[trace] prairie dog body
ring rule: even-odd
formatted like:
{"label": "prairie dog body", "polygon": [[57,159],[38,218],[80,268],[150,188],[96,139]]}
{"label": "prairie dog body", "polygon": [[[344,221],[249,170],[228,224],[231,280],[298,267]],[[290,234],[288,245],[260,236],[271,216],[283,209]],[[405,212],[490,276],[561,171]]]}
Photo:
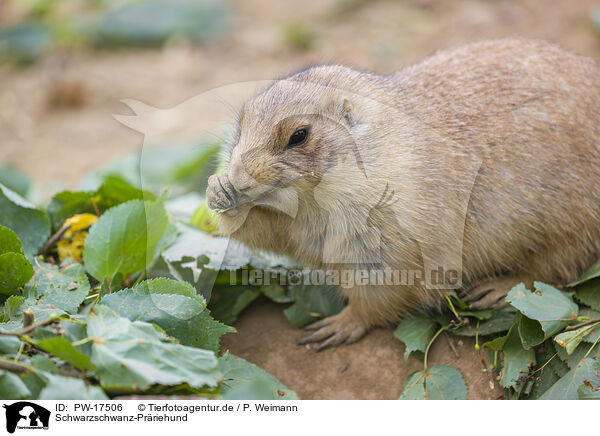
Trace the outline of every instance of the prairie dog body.
{"label": "prairie dog body", "polygon": [[[569,283],[600,256],[600,70],[594,61],[541,41],[518,39],[484,41],[439,53],[393,74],[383,76],[334,65],[312,67],[275,82],[244,105],[229,155],[228,174],[211,176],[206,194],[211,207],[222,212],[219,230],[251,247],[286,254],[315,269],[388,268],[397,271],[418,271],[423,279],[403,285],[361,284],[341,291],[350,303],[340,314],[320,321],[309,341],[323,341],[322,346],[358,340],[371,326],[387,324],[411,312],[440,308],[442,293],[451,287],[466,290],[491,277],[525,277],[556,284]],[[454,282],[431,283],[431,270],[457,272]]]}

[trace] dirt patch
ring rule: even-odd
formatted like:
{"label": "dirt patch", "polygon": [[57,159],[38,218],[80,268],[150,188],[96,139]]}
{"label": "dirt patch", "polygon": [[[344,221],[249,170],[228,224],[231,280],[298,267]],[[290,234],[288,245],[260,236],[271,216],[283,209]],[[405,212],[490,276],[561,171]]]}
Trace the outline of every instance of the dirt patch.
{"label": "dirt patch", "polygon": [[[274,375],[289,388],[295,390],[301,399],[397,399],[402,391],[404,382],[408,375],[422,368],[423,362],[412,357],[404,361],[404,345],[393,337],[392,329],[375,329],[357,343],[347,346],[340,346],[317,353],[311,347],[295,345],[306,333],[290,325],[283,314],[283,306],[264,300],[259,300],[251,305],[240,317],[235,325],[239,333],[223,336],[222,348],[247,359]],[[469,388],[469,399],[497,399],[502,397],[502,390],[488,373],[483,372],[480,355],[474,348],[474,341],[470,338],[460,338],[442,335],[433,345],[429,357],[429,365],[444,364],[459,367]],[[449,340],[453,341],[455,352],[449,344]]]}

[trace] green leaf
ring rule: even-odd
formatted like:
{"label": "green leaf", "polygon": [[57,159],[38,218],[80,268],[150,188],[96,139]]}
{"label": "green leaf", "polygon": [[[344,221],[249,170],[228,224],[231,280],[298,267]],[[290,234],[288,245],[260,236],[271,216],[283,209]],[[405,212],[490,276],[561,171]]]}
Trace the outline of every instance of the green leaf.
{"label": "green leaf", "polygon": [[94,196],[92,192],[81,192],[63,191],[54,195],[46,209],[54,230],[58,230],[62,225],[66,219],[76,214],[85,213],[91,213],[95,214],[96,212],[93,206],[92,200]]}
{"label": "green leaf", "polygon": [[33,356],[31,360],[31,366],[42,371],[47,372],[54,374],[58,374],[59,370],[55,361],[48,357],[38,354]]}
{"label": "green leaf", "polygon": [[294,297],[293,292],[286,287],[285,288],[277,284],[271,284],[269,285],[261,286],[260,290],[262,294],[271,300],[277,303],[281,304],[290,303],[294,302]]}
{"label": "green leaf", "polygon": [[[567,365],[571,369],[577,366],[580,362],[586,355],[590,349],[592,345],[587,343],[580,344],[572,353],[573,354],[568,354],[566,350],[562,347],[556,343],[554,343],[554,348],[558,355],[559,359]],[[593,353],[590,357],[594,357]]]}
{"label": "green leaf", "polygon": [[166,0],[151,0],[139,3],[127,3],[111,9],[107,13],[94,29],[94,39],[96,44],[112,46],[119,45],[159,45],[176,36],[194,42],[209,40],[220,34],[225,29],[227,22],[226,10],[221,2],[211,1],[193,2]]}
{"label": "green leaf", "polygon": [[583,341],[584,337],[590,334],[594,329],[594,328],[599,326],[600,322],[582,327],[578,329],[561,333],[554,337],[555,342],[566,350],[567,354],[571,355],[578,345]]}
{"label": "green leaf", "polygon": [[87,325],[84,321],[86,320],[86,316],[80,315],[75,316],[80,322],[61,321],[60,325],[62,330],[64,331],[64,336],[70,343],[81,342],[81,344],[77,345],[76,349],[87,355],[91,355],[91,342],[85,340],[88,339],[87,332]]}
{"label": "green leaf", "polygon": [[44,339],[37,342],[36,346],[49,353],[50,353],[63,360],[74,367],[80,370],[95,370],[95,365],[90,361],[90,357],[78,351],[68,340],[63,337],[57,337]]}
{"label": "green leaf", "polygon": [[30,187],[30,182],[26,174],[15,168],[11,166],[0,164],[0,184],[2,184],[11,190],[23,197],[26,197],[29,191]]}
{"label": "green leaf", "polygon": [[600,277],[600,260],[599,260],[584,272],[582,276],[576,281],[567,285],[570,287],[574,287],[582,284],[592,279]]}
{"label": "green leaf", "polygon": [[38,261],[36,261],[35,274],[33,281],[27,284],[24,294],[27,298],[39,300],[41,298],[43,302],[70,313],[75,314],[86,296],[88,295],[90,288],[88,279],[81,265],[76,263],[68,266],[61,270],[55,265]]}
{"label": "green leaf", "polygon": [[[236,330],[213,320],[205,306],[204,297],[195,295],[195,290],[187,283],[163,278],[142,282],[131,290],[127,289],[105,296],[100,304],[107,306],[120,315],[134,321],[138,320],[153,323],[159,326],[172,336],[178,339],[182,344],[209,349],[214,351],[218,349],[220,336]],[[166,290],[171,290],[174,294],[166,294]]]}
{"label": "green leaf", "polygon": [[[600,336],[600,325],[593,327],[591,332],[585,336],[584,335],[583,341],[585,342],[594,343]],[[600,319],[600,312],[590,309],[586,308],[582,308],[579,312],[579,316],[586,317],[590,319]]]}
{"label": "green leaf", "polygon": [[600,400],[600,388],[596,388],[583,384],[577,389],[578,399],[581,400]]}
{"label": "green leaf", "polygon": [[330,286],[296,285],[288,286],[294,294],[295,303],[283,311],[289,322],[296,327],[301,328],[321,318],[334,315],[338,313],[344,308],[344,304],[335,287]]}
{"label": "green leaf", "polygon": [[16,400],[28,398],[30,397],[31,393],[27,386],[18,375],[12,373],[4,370],[0,370],[0,398],[4,400]]}
{"label": "green leaf", "polygon": [[66,315],[66,313],[50,304],[46,303],[43,298],[38,301],[30,298],[31,299],[15,300],[20,302],[20,304],[13,313],[10,321],[0,324],[0,328],[6,331],[16,331],[21,329],[23,321],[22,316],[22,312],[28,309],[33,311],[35,322],[45,321],[51,317],[59,318],[58,317]]}
{"label": "green leaf", "polygon": [[519,326],[519,332],[523,345],[527,348],[537,345],[556,334],[577,317],[578,307],[568,296],[552,286],[539,282],[534,282],[535,292],[527,290],[522,283],[516,286],[507,294],[506,301],[523,314]]}
{"label": "green leaf", "polygon": [[47,208],[48,215],[50,216],[54,229],[60,228],[66,219],[76,214],[86,213],[101,214],[108,209],[128,201],[136,199],[149,201],[155,200],[155,196],[151,192],[141,190],[133,186],[123,178],[116,176],[108,176],[96,191],[62,191],[54,196]]}
{"label": "green leaf", "polygon": [[454,290],[451,290],[447,291],[446,295],[450,300],[451,301],[446,301],[446,304],[449,309],[451,309],[454,307],[459,310],[466,310],[469,308],[469,304],[468,304],[461,299]]}
{"label": "green leaf", "polygon": [[[559,378],[565,376],[569,372],[570,368],[565,361],[569,360],[573,360],[573,358],[569,356],[562,350],[565,356],[564,360],[560,358],[560,351],[558,354],[559,358],[550,359],[551,356],[545,358],[546,362],[549,362],[549,367],[551,367],[558,376]],[[577,362],[572,365],[576,366],[578,362]],[[561,348],[554,345],[559,349]]]}
{"label": "green leaf", "polygon": [[457,314],[463,317],[473,317],[477,319],[478,320],[488,320],[492,317],[494,313],[494,309],[472,310],[458,310],[457,308]]}
{"label": "green leaf", "polygon": [[94,194],[94,196],[101,211],[106,210],[131,200],[136,200],[153,201],[157,199],[152,192],[146,190],[142,190],[132,185],[126,179],[116,176],[108,176]]}
{"label": "green leaf", "polygon": [[88,336],[94,338],[92,345],[92,361],[97,367],[96,374],[104,387],[111,388],[126,387],[145,390],[155,384],[168,385],[177,385],[185,383],[193,388],[216,387],[222,378],[217,359],[213,352],[196,348],[165,342],[166,338],[163,333],[151,324],[139,321],[133,322],[126,318],[114,316],[108,308],[98,307],[98,314],[88,316]]}
{"label": "green leaf", "polygon": [[157,257],[156,261],[152,263],[151,267],[147,270],[146,274],[148,278],[165,277],[174,279],[180,281],[184,281],[190,284],[195,288],[198,295],[204,296],[206,300],[209,300],[215,284],[215,279],[220,273],[216,271],[208,270],[202,268],[197,259],[190,258],[186,258],[180,261],[172,262],[166,262],[162,255]]}
{"label": "green leaf", "polygon": [[226,353],[218,359],[223,376],[223,381],[221,387],[221,398],[227,400],[294,400],[298,399],[297,394],[278,381],[275,377],[261,369],[255,365],[241,358]]}
{"label": "green leaf", "polygon": [[7,321],[19,315],[21,306],[25,300],[25,297],[16,295],[13,295],[7,299],[4,305],[4,314]]}
{"label": "green leaf", "polygon": [[184,259],[197,259],[202,268],[216,271],[221,270],[237,270],[250,263],[252,255],[249,249],[230,239],[221,237],[212,236],[200,230],[188,226],[180,225],[178,227],[180,233],[175,242],[161,254],[167,263],[171,263],[178,262]]}
{"label": "green leaf", "polygon": [[402,320],[394,332],[394,336],[405,344],[405,348],[404,359],[407,360],[411,353],[415,351],[425,352],[427,346],[429,342],[438,329],[438,326],[436,322],[427,317],[416,317]]}
{"label": "green leaf", "polygon": [[13,230],[19,238],[23,246],[24,253],[28,256],[32,256],[37,253],[50,235],[50,223],[48,217],[45,212],[37,208],[17,194],[4,186],[0,184],[0,224]]}
{"label": "green leaf", "polygon": [[[193,325],[188,328],[185,324],[180,324],[175,328],[169,330],[170,334],[179,339],[185,345],[194,346],[216,352],[220,349],[220,337],[225,334],[236,332],[235,328],[215,320],[211,315],[209,310],[205,310],[193,321]],[[187,340],[187,336],[192,336],[192,339]]]}
{"label": "green leaf", "polygon": [[522,342],[525,347],[530,348],[541,343],[545,340],[546,336],[538,321],[530,319],[525,316],[521,316],[518,327],[518,331],[521,338]]}
{"label": "green leaf", "polygon": [[36,372],[31,371],[22,376],[23,381],[31,393],[30,398],[34,399],[38,397],[40,392],[46,385],[46,380],[42,378],[40,374],[36,370]]}
{"label": "green leaf", "polygon": [[27,259],[21,254],[11,252],[0,255],[0,294],[7,296],[19,293],[21,289],[29,280],[33,276],[34,272],[33,268]]}
{"label": "green leaf", "polygon": [[[534,386],[533,390],[531,394],[528,398],[531,399],[538,399],[553,385],[560,379],[559,375],[556,373],[551,365],[548,365],[542,369],[539,376],[540,380]],[[568,372],[568,368],[565,372]]]}
{"label": "green leaf", "polygon": [[404,389],[399,399],[402,400],[463,400],[467,398],[468,392],[467,387],[459,370],[454,367],[445,365],[436,365],[425,371],[417,371],[411,374],[404,383]]}
{"label": "green leaf", "polygon": [[509,333],[506,341],[502,349],[503,353],[503,363],[502,376],[499,383],[503,387],[515,387],[519,379],[528,374],[530,365],[535,363],[535,354],[533,349],[524,349],[516,329],[513,328]]}
{"label": "green leaf", "polygon": [[[108,177],[115,176],[127,181],[134,186],[158,192],[164,190],[165,186],[169,186],[169,192],[178,194],[190,191],[202,192],[206,190],[208,176],[213,174],[218,160],[213,142],[208,143],[203,141],[194,140],[178,143],[169,140],[167,144],[153,144],[149,147],[144,147],[141,153],[138,151],[123,155],[87,174],[82,183],[83,189],[97,189]],[[211,150],[216,154],[203,161],[207,164],[200,168],[197,164],[202,156],[207,156],[207,150]]]}
{"label": "green leaf", "polygon": [[[0,354],[4,354],[8,355],[17,353],[20,347],[21,342],[17,337],[13,336],[8,336],[0,335]],[[2,328],[2,324],[0,324],[0,329]]]}
{"label": "green leaf", "polygon": [[567,400],[578,399],[578,388],[587,380],[598,380],[598,372],[597,363],[593,358],[588,358],[581,361],[577,366],[572,369],[559,380],[542,395],[539,399],[546,400]]}
{"label": "green leaf", "polygon": [[214,163],[217,158],[218,160],[218,155],[221,150],[221,143],[219,142],[209,144],[205,144],[197,149],[196,156],[192,157],[189,161],[184,162],[178,166],[175,166],[171,172],[171,179],[175,181],[197,183],[199,179],[207,179],[209,175],[216,170]]}
{"label": "green leaf", "polygon": [[144,280],[131,289],[138,294],[144,295],[157,294],[173,294],[180,295],[194,299],[196,303],[203,308],[206,307],[206,299],[201,295],[196,294],[195,288],[188,283],[184,281],[175,280],[162,277],[149,280]]}
{"label": "green leaf", "polygon": [[251,303],[260,296],[260,290],[257,288],[238,286],[215,286],[213,290],[209,304],[212,316],[216,319],[226,324],[233,324],[241,312]]}
{"label": "green leaf", "polygon": [[111,281],[119,272],[125,277],[130,274],[141,271],[147,267],[153,259],[157,245],[167,228],[168,220],[162,201],[146,202],[139,200],[133,200],[110,209],[102,215],[96,223],[91,227],[85,242],[85,247],[83,255],[85,265],[89,273],[100,281],[106,280]]}
{"label": "green leaf", "polygon": [[6,331],[16,331],[21,329],[23,321],[22,316],[22,312],[28,309],[32,310],[35,322],[39,322],[44,321],[51,317],[58,317],[68,315],[65,311],[57,307],[53,303],[57,302],[53,298],[42,295],[38,297],[25,298],[21,296],[12,296],[6,302],[4,308],[5,322],[0,324],[0,328]]}
{"label": "green leaf", "polygon": [[501,336],[489,341],[482,344],[485,347],[487,347],[494,351],[502,351],[508,339],[508,335],[506,336]]}
{"label": "green leaf", "polygon": [[582,303],[588,306],[597,311],[600,311],[600,280],[593,280],[585,283],[579,286],[575,290],[575,298]]}
{"label": "green leaf", "polygon": [[[241,282],[230,282],[230,277],[241,276],[243,272],[248,273],[249,269],[241,269],[248,265],[255,266],[263,270],[270,267],[272,259],[267,260],[264,255],[252,254],[249,249],[232,240],[225,238],[212,236],[194,228],[179,223],[176,227],[179,233],[172,245],[163,250],[157,260],[148,271],[148,277],[169,277],[189,282],[196,288],[197,292],[209,299],[216,284],[220,285],[225,284],[230,285]],[[232,318],[227,318],[225,322],[231,323]],[[249,298],[249,293],[244,296]]]}
{"label": "green leaf", "polygon": [[47,373],[43,373],[42,376],[46,382],[46,386],[41,389],[38,399],[43,400],[109,400],[107,396],[100,387],[87,385],[84,381],[80,379]]}
{"label": "green leaf", "polygon": [[28,64],[33,62],[41,56],[51,47],[52,41],[52,35],[49,29],[44,25],[40,23],[32,21],[25,21],[3,28],[0,32],[0,61],[6,61],[13,62],[17,64]]}
{"label": "green leaf", "polygon": [[4,226],[0,226],[0,255],[6,253],[12,252],[20,254],[23,254],[22,244],[17,235],[10,229]]}

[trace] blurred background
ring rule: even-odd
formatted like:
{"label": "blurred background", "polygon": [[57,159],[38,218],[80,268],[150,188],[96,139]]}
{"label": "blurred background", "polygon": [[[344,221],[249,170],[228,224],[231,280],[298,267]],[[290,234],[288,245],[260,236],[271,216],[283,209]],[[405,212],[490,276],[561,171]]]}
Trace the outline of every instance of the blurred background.
{"label": "blurred background", "polygon": [[[114,120],[112,114],[132,114],[120,99],[132,98],[160,108],[169,108],[205,91],[233,83],[281,77],[307,64],[334,61],[385,73],[401,68],[439,49],[480,39],[516,35],[542,38],[556,42],[569,49],[600,59],[600,2],[596,0],[524,0],[520,1],[488,0],[289,0],[285,1],[251,0],[0,0],[0,179],[19,184],[19,171],[32,180],[36,201],[42,201],[58,190],[80,187],[83,179],[92,169],[128,152],[140,151],[143,135]],[[24,177],[20,191],[31,189]],[[193,115],[199,120],[205,115],[199,111]]]}

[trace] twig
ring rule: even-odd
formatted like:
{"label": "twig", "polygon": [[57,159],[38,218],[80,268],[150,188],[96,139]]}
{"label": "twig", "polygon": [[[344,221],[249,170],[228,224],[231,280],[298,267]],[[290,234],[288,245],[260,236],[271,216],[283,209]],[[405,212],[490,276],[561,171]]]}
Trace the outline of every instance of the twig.
{"label": "twig", "polygon": [[446,331],[445,337],[446,337],[450,347],[453,352],[455,356],[455,357],[459,358],[460,356],[449,334]]}
{"label": "twig", "polygon": [[143,270],[132,285],[133,287],[140,283],[144,278],[146,274],[146,270]]}
{"label": "twig", "polygon": [[89,377],[88,377],[83,373],[79,371],[72,369],[63,369],[59,371],[59,374],[63,376],[77,378],[85,380],[89,380]]}
{"label": "twig", "polygon": [[32,368],[27,365],[26,365],[12,361],[1,359],[0,360],[0,369],[15,373],[19,373],[20,374],[32,370]]}
{"label": "twig", "polygon": [[100,216],[101,214],[97,204],[93,197],[89,199],[92,205],[97,216]]}
{"label": "twig", "polygon": [[26,335],[31,332],[38,328],[52,323],[56,321],[59,317],[51,317],[45,320],[28,326],[18,331],[12,331],[12,332],[0,330],[0,335],[11,336],[21,336]]}
{"label": "twig", "polygon": [[600,318],[595,318],[584,322],[574,325],[566,327],[565,330],[572,330],[577,329],[586,325],[592,324],[593,323],[600,322]]}
{"label": "twig", "polygon": [[71,226],[70,224],[60,228],[56,233],[52,235],[44,245],[40,251],[39,253],[41,254],[45,254],[53,244],[57,242]]}
{"label": "twig", "polygon": [[93,311],[95,306],[100,299],[100,293],[99,293],[95,295],[95,298],[92,303],[90,307],[89,312],[91,312]]}
{"label": "twig", "polygon": [[449,296],[448,295],[444,295],[444,297],[446,300],[449,307],[455,316],[458,320],[458,321],[462,323],[463,321],[464,320],[460,317],[455,309],[453,304]]}
{"label": "twig", "polygon": [[424,367],[423,371],[427,371],[428,367],[428,356],[429,350],[431,346],[437,337],[443,332],[447,330],[448,326],[444,327],[442,327],[437,331],[429,342],[426,348],[424,355]]}
{"label": "twig", "polygon": [[14,362],[18,362],[24,350],[26,345],[25,342],[21,342],[20,345],[19,349],[16,355],[13,360]]}
{"label": "twig", "polygon": [[586,359],[590,354],[591,352],[598,343],[600,339],[600,336],[599,336],[592,345],[583,358],[582,361]]}
{"label": "twig", "polygon": [[96,338],[94,337],[89,337],[76,341],[72,342],[72,344],[74,347],[85,344],[85,343],[93,341]]}
{"label": "twig", "polygon": [[534,374],[536,373],[543,370],[558,354],[558,350],[554,355],[550,357],[547,362],[546,362],[539,368],[532,373]]}
{"label": "twig", "polygon": [[[13,373],[22,374],[28,372],[37,372],[36,368],[29,365],[24,364],[2,359],[0,359],[0,370],[5,370]],[[87,379],[85,374],[82,373],[73,369],[66,369],[59,371],[59,374],[68,377],[73,377],[83,379]]]}

